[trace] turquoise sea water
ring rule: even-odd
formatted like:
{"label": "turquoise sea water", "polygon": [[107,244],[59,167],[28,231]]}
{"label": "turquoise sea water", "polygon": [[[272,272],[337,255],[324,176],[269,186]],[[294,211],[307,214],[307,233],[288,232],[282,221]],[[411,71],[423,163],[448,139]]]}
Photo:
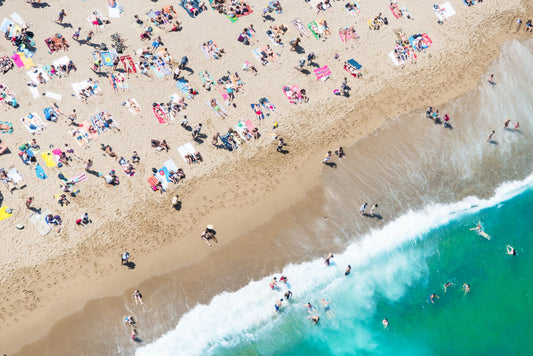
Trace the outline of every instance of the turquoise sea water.
{"label": "turquoise sea water", "polygon": [[[240,336],[236,347],[217,346],[211,350],[213,354],[227,355],[280,354],[304,355],[319,354],[345,354],[446,355],[456,354],[471,355],[525,355],[533,353],[533,321],[530,317],[533,304],[531,293],[533,289],[533,260],[529,256],[530,247],[533,243],[533,188],[508,200],[478,211],[464,211],[451,221],[436,227],[421,237],[416,244],[408,243],[392,251],[377,256],[369,263],[353,270],[349,277],[323,285],[302,297],[297,296],[271,323],[253,331],[254,336]],[[312,325],[306,318],[308,314],[302,304],[308,301],[315,305],[321,318],[319,325]],[[490,242],[468,229],[482,220],[484,230],[492,236]],[[330,299],[335,316],[329,319],[319,301],[323,297]],[[506,255],[507,244],[517,249],[517,256]],[[472,292],[465,294],[462,289],[463,283],[469,283]],[[431,304],[428,297],[435,292],[440,298]],[[442,287],[448,281],[454,283],[445,294]],[[385,330],[382,325],[382,318],[389,319],[389,327]],[[343,267],[337,270],[342,275]]]}

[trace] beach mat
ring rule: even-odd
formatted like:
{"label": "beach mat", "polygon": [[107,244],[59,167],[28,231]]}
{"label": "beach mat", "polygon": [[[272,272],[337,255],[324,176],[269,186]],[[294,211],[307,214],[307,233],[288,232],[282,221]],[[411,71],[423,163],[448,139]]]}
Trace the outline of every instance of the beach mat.
{"label": "beach mat", "polygon": [[40,234],[44,236],[49,233],[52,229],[51,225],[46,223],[45,218],[48,215],[53,213],[51,211],[47,209],[40,213],[35,213],[30,216],[30,221],[35,227]]}
{"label": "beach mat", "polygon": [[6,206],[4,206],[0,208],[0,221],[2,221],[12,216],[14,214],[12,213],[7,213],[6,211],[8,207]]}

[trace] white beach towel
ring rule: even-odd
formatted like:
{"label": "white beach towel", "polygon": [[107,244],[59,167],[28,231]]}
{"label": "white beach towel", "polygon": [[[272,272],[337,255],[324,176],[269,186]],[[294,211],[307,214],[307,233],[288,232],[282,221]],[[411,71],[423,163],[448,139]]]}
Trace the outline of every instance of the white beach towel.
{"label": "white beach towel", "polygon": [[186,150],[185,145],[181,146],[180,145],[177,149],[180,154],[184,160],[186,163],[187,161],[188,160],[184,157],[188,154],[187,148]]}
{"label": "white beach towel", "polygon": [[15,24],[10,19],[6,18],[5,17],[0,25],[0,30],[4,33],[6,32],[9,25],[12,25],[9,36],[13,37],[15,30]]}
{"label": "white beach towel", "polygon": [[120,8],[118,3],[117,2],[115,7],[108,7],[108,13],[110,18],[119,18],[121,13]]}
{"label": "white beach towel", "polygon": [[40,234],[44,236],[45,235],[49,233],[52,229],[51,225],[46,223],[45,218],[47,215],[53,213],[49,210],[45,210],[40,213],[41,214],[37,213],[31,215],[30,220]]}
{"label": "white beach towel", "polygon": [[39,82],[39,80],[37,78],[39,73],[42,73],[43,77],[46,81],[50,80],[50,78],[48,74],[40,68],[34,68],[31,70],[26,72],[27,74],[34,83],[38,84]]}
{"label": "white beach towel", "polygon": [[61,101],[62,99],[62,95],[57,93],[52,93],[54,92],[47,91],[45,94],[45,96],[51,98],[55,100]]}
{"label": "white beach towel", "polygon": [[184,145],[185,148],[189,154],[193,155],[197,152],[196,151],[192,143],[188,143]]}
{"label": "white beach towel", "polygon": [[441,12],[435,10],[435,13],[439,20],[442,21],[455,15],[456,13],[454,9],[450,3],[448,2],[447,2],[441,5],[440,6]]}
{"label": "white beach towel", "polygon": [[168,160],[164,162],[164,167],[166,167],[169,172],[174,171],[172,172],[177,172],[178,168],[175,162],[171,159]]}
{"label": "white beach towel", "polygon": [[40,97],[39,91],[38,91],[37,87],[29,86],[28,85],[28,89],[29,89],[31,93],[33,98],[35,99]]}
{"label": "white beach towel", "polygon": [[26,22],[16,13],[14,13],[10,15],[11,19],[21,26],[25,24]]}
{"label": "white beach towel", "polygon": [[61,65],[68,65],[68,64],[70,60],[68,56],[64,56],[60,58],[53,61],[52,64],[56,67],[57,67]]}
{"label": "white beach towel", "polygon": [[16,168],[11,168],[7,174],[7,176],[12,179],[16,183],[22,182],[23,178],[19,173]]}
{"label": "white beach towel", "polygon": [[180,99],[179,95],[176,93],[175,93],[170,96],[171,100],[175,103],[179,103]]}
{"label": "white beach towel", "polygon": [[389,56],[395,65],[398,66],[403,64],[402,62],[398,61],[394,53],[394,51],[391,51],[389,54]]}
{"label": "white beach towel", "polygon": [[[140,106],[135,98],[132,98],[127,101],[126,100],[126,105],[125,105],[133,115],[137,115],[142,110]],[[139,108],[139,111],[136,111],[134,107],[130,104],[130,100],[131,101]]]}

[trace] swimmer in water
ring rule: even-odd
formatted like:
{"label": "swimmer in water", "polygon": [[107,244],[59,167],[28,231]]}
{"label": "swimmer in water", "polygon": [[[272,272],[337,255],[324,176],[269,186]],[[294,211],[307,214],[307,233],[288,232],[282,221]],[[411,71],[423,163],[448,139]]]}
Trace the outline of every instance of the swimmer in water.
{"label": "swimmer in water", "polygon": [[444,293],[448,292],[447,291],[447,288],[454,285],[453,283],[449,282],[447,282],[444,286]]}
{"label": "swimmer in water", "polygon": [[286,276],[281,276],[280,281],[281,282],[285,283],[286,284],[288,279],[287,278]]}
{"label": "swimmer in water", "polygon": [[389,323],[388,319],[383,319],[382,324],[385,330],[388,326],[389,324]]}
{"label": "swimmer in water", "polygon": [[435,303],[434,299],[436,298],[439,299],[439,298],[436,294],[432,294],[430,297],[430,300],[433,305]]}
{"label": "swimmer in water", "polygon": [[277,285],[277,279],[278,278],[274,277],[273,278],[269,285],[272,290],[274,290],[276,285]]}
{"label": "swimmer in water", "polygon": [[276,301],[275,306],[275,311],[278,312],[282,304],[283,300],[283,299],[278,300],[280,301]]}
{"label": "swimmer in water", "polygon": [[331,299],[330,301],[326,301],[323,297],[321,300],[321,304],[323,305],[324,309],[326,312],[329,318],[335,317],[334,316],[334,314],[332,310],[330,309],[329,304],[330,302],[331,304]]}
{"label": "swimmer in water", "polygon": [[351,266],[349,264],[346,270],[344,275],[347,276],[350,274],[351,270]]}
{"label": "swimmer in water", "polygon": [[464,295],[466,295],[469,291],[470,293],[470,286],[468,284],[464,283],[463,286],[464,291]]}
{"label": "swimmer in water", "polygon": [[331,253],[330,252],[328,256],[325,260],[324,263],[329,266],[330,264],[330,260],[335,256]]}
{"label": "swimmer in water", "polygon": [[506,249],[507,250],[506,254],[516,256],[516,251],[512,246],[508,245],[507,244]]}
{"label": "swimmer in water", "polygon": [[307,309],[308,313],[313,313],[311,312],[315,311],[315,309],[309,301],[307,304],[304,304],[304,307]]}
{"label": "swimmer in water", "polygon": [[315,316],[311,316],[307,317],[307,319],[311,319],[311,320],[314,324],[318,324],[320,318],[319,315],[313,315]]}
{"label": "swimmer in water", "polygon": [[286,292],[285,293],[284,295],[285,299],[289,300],[292,296],[293,294],[290,290]]}

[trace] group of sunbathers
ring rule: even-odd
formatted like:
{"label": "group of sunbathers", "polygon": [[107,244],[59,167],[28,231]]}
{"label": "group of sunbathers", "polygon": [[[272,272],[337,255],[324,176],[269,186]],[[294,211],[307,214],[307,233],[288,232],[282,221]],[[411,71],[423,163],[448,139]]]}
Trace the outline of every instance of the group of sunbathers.
{"label": "group of sunbathers", "polygon": [[45,40],[45,42],[48,46],[51,52],[53,52],[61,50],[68,51],[69,44],[68,43],[65,38],[65,37],[58,33],[57,33],[52,37],[50,38]]}
{"label": "group of sunbathers", "polygon": [[14,67],[13,61],[7,55],[3,55],[5,56],[0,57],[0,73],[4,74],[5,73]]}

